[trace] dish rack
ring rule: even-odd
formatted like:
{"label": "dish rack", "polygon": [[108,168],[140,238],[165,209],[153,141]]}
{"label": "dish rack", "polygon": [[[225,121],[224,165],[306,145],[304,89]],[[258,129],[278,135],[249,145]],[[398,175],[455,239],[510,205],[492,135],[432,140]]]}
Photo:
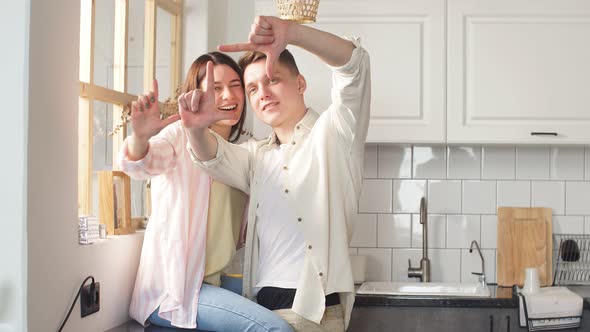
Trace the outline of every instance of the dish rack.
{"label": "dish rack", "polygon": [[590,285],[590,235],[572,234],[553,234],[553,265],[554,269],[553,286],[566,285]]}

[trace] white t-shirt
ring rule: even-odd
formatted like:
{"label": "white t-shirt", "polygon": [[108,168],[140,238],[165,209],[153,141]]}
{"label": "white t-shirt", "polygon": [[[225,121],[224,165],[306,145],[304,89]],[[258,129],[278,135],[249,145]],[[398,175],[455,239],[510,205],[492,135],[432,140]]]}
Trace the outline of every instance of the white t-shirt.
{"label": "white t-shirt", "polygon": [[258,185],[259,189],[258,207],[256,211],[257,225],[257,233],[260,245],[258,271],[259,280],[256,286],[255,292],[266,286],[285,288],[297,288],[304,261],[305,251],[305,240],[303,232],[297,222],[297,218],[294,211],[289,205],[285,197],[285,176],[289,170],[284,168],[283,155],[287,149],[291,148],[290,144],[283,144],[266,153],[263,160],[263,177]]}

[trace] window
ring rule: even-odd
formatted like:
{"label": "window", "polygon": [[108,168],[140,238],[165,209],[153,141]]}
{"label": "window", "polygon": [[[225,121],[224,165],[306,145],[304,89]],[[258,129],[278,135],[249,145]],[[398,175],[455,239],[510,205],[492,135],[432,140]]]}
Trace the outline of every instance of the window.
{"label": "window", "polygon": [[[121,125],[130,104],[138,95],[150,89],[153,77],[157,77],[159,81],[161,100],[173,95],[180,82],[182,0],[81,0],[80,41],[79,144],[78,173],[78,214],[99,216],[98,171],[113,170],[113,164],[123,141],[131,130],[129,124]],[[149,213],[149,202],[146,198],[146,182],[131,180],[131,217],[143,217]]]}

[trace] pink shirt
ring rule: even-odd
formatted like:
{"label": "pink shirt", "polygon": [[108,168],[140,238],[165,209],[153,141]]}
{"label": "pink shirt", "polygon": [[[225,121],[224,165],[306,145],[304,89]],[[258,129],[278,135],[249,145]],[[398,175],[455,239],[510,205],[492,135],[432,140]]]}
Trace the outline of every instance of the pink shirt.
{"label": "pink shirt", "polygon": [[140,161],[129,161],[126,140],[119,156],[120,169],[135,179],[152,179],[152,206],[152,214],[144,238],[143,247],[130,307],[130,316],[144,325],[151,313],[160,307],[159,315],[168,320],[175,326],[186,328],[196,328],[196,322],[198,298],[205,271],[205,256],[208,209],[211,180],[206,173],[194,166],[186,149],[187,139],[179,121],[166,127],[157,135],[150,139],[148,154]]}

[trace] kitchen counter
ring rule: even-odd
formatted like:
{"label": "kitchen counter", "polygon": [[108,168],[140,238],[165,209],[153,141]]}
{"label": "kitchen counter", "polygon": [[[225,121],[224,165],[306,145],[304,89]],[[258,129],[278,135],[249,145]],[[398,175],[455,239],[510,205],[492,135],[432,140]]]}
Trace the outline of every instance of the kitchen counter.
{"label": "kitchen counter", "polygon": [[[519,302],[515,287],[499,287],[495,285],[488,285],[492,294],[489,298],[416,297],[385,295],[357,295],[348,331],[359,332],[390,331],[394,323],[396,331],[423,331],[454,332],[459,331],[482,332],[499,331],[503,332],[516,331],[527,331],[527,329],[519,326]],[[588,316],[590,312],[590,286],[572,286],[567,287],[584,298],[584,316]],[[586,317],[582,321],[582,326],[578,329],[568,329],[562,331],[590,331],[590,318]]]}
{"label": "kitchen counter", "polygon": [[[356,295],[355,303],[355,307],[383,306],[416,307],[441,307],[470,308],[514,308],[518,307],[518,298],[514,288],[510,287],[500,287],[496,285],[488,285],[491,293],[491,297],[485,298],[471,298],[449,297],[424,297],[408,296],[386,295]],[[588,289],[590,295],[590,286]]]}
{"label": "kitchen counter", "polygon": [[[491,297],[485,298],[436,297],[401,296],[395,295],[356,295],[355,303],[354,307],[369,307],[373,306],[398,307],[426,307],[475,308],[518,308],[518,298],[515,287],[503,287],[495,285],[488,285],[491,293]],[[590,286],[564,286],[584,298],[584,308],[590,310]]]}

